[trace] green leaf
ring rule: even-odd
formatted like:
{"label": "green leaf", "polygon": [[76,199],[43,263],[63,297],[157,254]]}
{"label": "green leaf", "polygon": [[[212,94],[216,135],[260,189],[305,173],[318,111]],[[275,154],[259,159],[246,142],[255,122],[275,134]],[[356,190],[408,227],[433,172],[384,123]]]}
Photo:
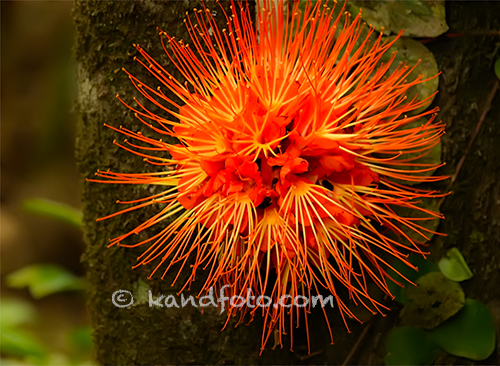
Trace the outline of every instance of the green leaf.
{"label": "green leaf", "polygon": [[46,357],[47,352],[42,344],[30,334],[25,331],[19,329],[3,328],[0,337],[0,348],[2,354],[20,356],[33,356],[40,359]]}
{"label": "green leaf", "polygon": [[[322,4],[333,10],[331,17],[331,26],[340,15],[340,20],[336,32],[336,37],[339,36],[343,29],[343,25],[347,20],[347,18],[354,19],[359,12],[359,7],[356,6],[349,1],[343,0],[338,0],[334,1],[330,0],[326,0]],[[359,37],[353,46],[352,53],[354,53],[363,43],[368,36],[371,40],[372,45],[377,39],[377,35],[373,33],[369,36],[370,28],[368,27],[364,27],[358,31],[360,31]],[[299,29],[303,28],[303,16],[306,6],[310,5],[310,0],[299,0],[298,9],[302,14]],[[306,32],[311,32],[311,25],[309,22],[306,26]],[[345,52],[346,46],[340,51],[340,58]],[[314,4],[317,0],[313,0]],[[316,28],[315,32],[318,32]]]}
{"label": "green leaf", "polygon": [[422,329],[412,326],[395,327],[389,334],[386,341],[387,354],[385,357],[385,365],[430,365],[435,361],[439,353],[439,348],[426,334]]}
{"label": "green leaf", "polygon": [[[411,100],[416,96],[421,101],[431,97],[425,105],[407,114],[415,115],[424,111],[432,102],[434,98],[433,94],[437,91],[439,83],[437,63],[433,54],[421,43],[410,38],[399,38],[386,53],[382,56],[381,61],[385,63],[389,61],[392,56],[394,51],[398,51],[388,71],[389,75],[398,67],[400,63],[406,63],[411,66],[416,65],[415,69],[410,73],[407,79],[409,83],[414,80],[420,75],[422,79],[433,78],[424,82],[411,87],[406,93],[407,99]],[[395,37],[387,37],[392,40]]]}
{"label": "green leaf", "polygon": [[29,303],[23,300],[15,298],[7,297],[2,297],[0,300],[0,306],[1,310],[0,315],[0,327],[3,331],[3,329],[9,327],[14,327],[23,324],[31,323],[35,320],[36,314],[35,308]]}
{"label": "green leaf", "polygon": [[500,79],[500,57],[495,63],[495,73],[498,79]]}
{"label": "green leaf", "polygon": [[[441,164],[442,148],[441,139],[439,142],[425,152],[419,152],[405,153],[404,149],[401,156],[394,160],[396,163],[399,159],[412,164],[420,164],[420,166],[406,165],[402,162],[398,169],[402,169],[408,172],[404,174],[410,174],[414,176],[425,177],[433,175],[437,166]],[[404,130],[417,128],[427,123],[429,119],[422,118],[401,127],[397,130]],[[390,180],[400,184],[411,185],[410,186],[421,183],[417,181],[405,180],[390,178]],[[423,170],[425,171],[415,172],[419,170]],[[425,153],[425,155],[421,155]]]}
{"label": "green leaf", "polygon": [[69,359],[69,363],[73,365],[85,365],[92,364],[89,359],[90,359],[92,352],[93,345],[92,330],[90,326],[86,325],[84,326],[80,326],[71,330],[68,334],[68,339],[67,337],[69,351],[66,355]]}
{"label": "green leaf", "polygon": [[464,306],[465,300],[465,296],[459,284],[448,279],[440,272],[431,272],[419,278],[416,282],[419,285],[415,287],[411,286],[406,289],[405,294],[409,301],[401,311],[400,316],[403,324],[418,326],[425,329],[432,329],[447,319],[454,315]]}
{"label": "green leaf", "polygon": [[379,31],[383,30],[385,34],[397,34],[400,30],[404,30],[404,36],[413,37],[436,37],[446,32],[448,28],[446,21],[444,1],[438,0],[431,1],[409,0],[401,1],[357,0],[351,2],[356,6],[361,7],[362,11],[363,20]]}
{"label": "green leaf", "polygon": [[71,348],[73,348],[89,352],[91,349],[93,344],[92,335],[92,331],[90,326],[86,325],[73,329],[69,335],[69,343]]}
{"label": "green leaf", "polygon": [[40,298],[58,292],[68,290],[79,290],[83,289],[84,285],[83,279],[77,277],[63,268],[59,266],[51,264],[35,264],[20,269],[11,274],[7,278],[7,282],[9,286],[16,288],[21,288],[28,287],[31,293],[34,298]]}
{"label": "green leaf", "polygon": [[[394,206],[393,208],[396,214],[401,217],[406,217],[418,219],[418,225],[423,228],[419,230],[422,234],[419,233],[406,226],[401,226],[401,230],[414,241],[421,242],[426,242],[431,240],[439,225],[439,218],[432,216],[425,211],[430,211],[437,213],[439,213],[438,200],[434,198],[422,198],[419,203],[416,203],[415,206],[425,210],[423,211],[418,209],[398,206]],[[409,241],[402,236],[397,238],[401,244],[409,245]]]}
{"label": "green leaf", "polygon": [[459,250],[455,246],[448,251],[447,256],[441,259],[438,264],[441,271],[446,277],[454,281],[460,282],[469,279],[473,277],[473,274]]}
{"label": "green leaf", "polygon": [[53,218],[70,224],[78,227],[82,227],[82,212],[66,204],[46,199],[40,198],[33,199],[28,199],[23,202],[23,207],[26,211],[44,216]]}
{"label": "green leaf", "polygon": [[461,311],[451,318],[429,332],[429,336],[445,351],[455,356],[464,357],[474,360],[483,360],[488,358],[495,350],[496,342],[495,328],[493,318],[486,306],[479,302],[471,299],[467,299],[465,305]]}
{"label": "green leaf", "polygon": [[414,283],[419,278],[428,273],[433,272],[439,272],[439,268],[435,263],[430,260],[426,259],[420,255],[412,254],[408,256],[408,261],[417,267],[419,271],[416,271],[398,259],[393,265],[395,270],[389,268],[388,273],[394,280],[404,284],[405,287],[401,287],[392,281],[388,281],[388,286],[391,293],[395,296],[395,300],[402,303],[407,303],[408,301],[405,292],[406,287],[413,285],[404,280],[396,271]]}

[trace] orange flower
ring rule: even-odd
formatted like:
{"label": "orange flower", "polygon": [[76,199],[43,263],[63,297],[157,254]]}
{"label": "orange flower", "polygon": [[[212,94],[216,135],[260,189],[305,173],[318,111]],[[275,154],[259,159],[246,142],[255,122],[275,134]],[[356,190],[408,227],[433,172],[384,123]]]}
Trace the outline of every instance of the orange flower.
{"label": "orange flower", "polygon": [[[387,73],[395,55],[384,65],[379,61],[395,41],[371,40],[372,29],[366,38],[361,37],[363,26],[359,15],[353,20],[343,14],[333,18],[333,10],[318,2],[307,4],[305,11],[299,11],[298,1],[288,13],[271,2],[258,12],[259,38],[252,23],[248,5],[232,5],[232,14],[222,13],[227,19],[227,28],[219,30],[209,9],[195,10],[195,21],[188,17],[185,22],[192,39],[189,45],[160,32],[164,50],[187,82],[177,80],[140,47],[136,46],[143,58],[141,62],[162,85],[157,88],[147,86],[130,74],[130,79],[145,98],[164,111],[164,115],[153,114],[144,104],[132,109],[139,120],[161,135],[176,137],[180,143],[173,144],[122,128],[114,130],[150,146],[120,145],[159,167],[157,173],[127,174],[100,171],[96,174],[105,182],[161,185],[167,190],[148,198],[137,200],[135,208],[161,203],[163,207],[157,214],[128,233],[112,240],[110,245],[145,248],[137,266],[155,263],[153,274],[161,269],[164,277],[173,264],[192,264],[188,285],[201,267],[207,277],[201,293],[230,284],[226,294],[247,297],[249,288],[256,294],[270,294],[275,304],[284,295],[308,295],[322,287],[330,290],[343,317],[355,317],[336,292],[339,285],[349,289],[349,298],[375,312],[386,308],[369,295],[367,281],[372,280],[389,296],[387,268],[392,268],[381,256],[384,252],[408,264],[406,252],[422,253],[418,245],[426,241],[429,232],[414,219],[396,215],[394,208],[401,207],[423,211],[432,219],[441,215],[416,207],[422,197],[437,197],[436,192],[414,189],[393,182],[392,178],[418,182],[432,182],[443,178],[415,174],[437,168],[398,158],[404,153],[426,152],[437,143],[444,131],[443,123],[434,123],[436,109],[410,117],[405,114],[427,104],[428,100],[405,100],[405,91],[425,80],[405,81],[414,68],[403,64],[391,73]],[[263,309],[265,324],[262,340],[263,348],[273,330],[293,332],[293,323],[299,314],[297,309],[271,306]],[[156,235],[137,244],[124,244],[125,239],[154,225],[160,225],[168,218],[174,220]],[[253,315],[260,308],[238,307],[227,304],[228,320],[239,311]],[[400,129],[423,117],[428,121],[419,127]],[[182,103],[175,103],[163,90],[175,93]],[[407,229],[422,237],[418,243],[407,235]],[[387,235],[390,230],[402,239],[398,241]],[[419,170],[404,169],[410,165],[421,166]],[[290,327],[284,324],[287,313],[290,317]],[[270,281],[270,273],[275,271],[276,281]],[[410,246],[400,243],[404,238]]]}

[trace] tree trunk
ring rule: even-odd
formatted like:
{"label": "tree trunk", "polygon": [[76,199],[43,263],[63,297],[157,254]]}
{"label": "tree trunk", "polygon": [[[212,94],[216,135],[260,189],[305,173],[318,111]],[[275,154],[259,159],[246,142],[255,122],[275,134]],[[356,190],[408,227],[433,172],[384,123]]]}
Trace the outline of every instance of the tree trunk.
{"label": "tree trunk", "polygon": [[[137,210],[100,222],[95,219],[120,210],[115,200],[130,201],[153,194],[149,187],[83,182],[83,193],[86,252],[83,259],[87,266],[88,302],[93,327],[97,362],[104,364],[240,364],[342,363],[366,326],[352,324],[353,333],[347,334],[338,315],[329,316],[333,325],[336,344],[330,347],[328,332],[320,315],[312,314],[309,324],[312,340],[312,351],[320,353],[312,357],[306,356],[303,322],[292,353],[287,348],[272,350],[272,339],[263,355],[259,357],[262,321],[257,319],[248,326],[240,325],[236,329],[234,320],[221,333],[226,317],[210,306],[203,309],[187,306],[181,308],[149,306],[148,291],[154,296],[176,294],[183,284],[182,278],[172,287],[175,269],[162,281],[156,276],[151,280],[147,280],[152,268],[131,269],[142,249],[106,248],[109,239],[125,233],[154,214],[154,208]],[[133,58],[138,54],[131,44],[138,43],[175,76],[179,75],[163,52],[156,27],[179,39],[189,39],[183,20],[185,13],[202,5],[189,1],[82,1],[75,3],[74,16],[77,30],[76,55],[78,63],[77,77],[79,86],[78,108],[80,116],[76,146],[80,172],[84,178],[91,178],[98,169],[135,173],[151,169],[138,157],[113,144],[113,139],[122,140],[123,136],[102,125],[121,126],[136,131],[142,128],[131,112],[114,97],[118,92],[124,101],[133,104],[133,98],[139,94],[123,71],[123,67],[152,87],[158,84]],[[486,303],[500,322],[500,266],[500,188],[500,150],[498,146],[500,134],[500,93],[498,93],[475,143],[453,188],[454,195],[446,199],[442,209],[446,219],[439,229],[449,235],[430,245],[436,259],[453,246],[458,246],[476,276],[463,286],[467,296]],[[474,129],[494,79],[492,65],[495,37],[463,37],[439,40],[428,45],[434,53],[442,70],[440,92],[436,102],[441,106],[440,118],[448,124],[447,134],[443,140],[444,159],[448,164],[441,174],[452,174],[466,147],[468,138]],[[500,2],[452,2],[447,7],[450,31],[499,29]],[[361,347],[350,360],[355,363],[380,363],[384,354],[383,336],[397,319],[397,310],[385,318],[375,317]],[[132,291],[135,303],[127,308],[119,308],[112,303],[112,294],[119,290]],[[450,358],[445,362],[461,364],[465,360]],[[496,353],[487,363],[499,363]],[[214,10],[219,6],[207,1],[207,6]],[[215,16],[224,28],[225,19]],[[203,283],[203,278],[197,278],[196,284]]]}
{"label": "tree trunk", "polygon": [[[100,222],[95,219],[114,212],[121,208],[115,200],[132,200],[152,194],[147,187],[91,183],[85,181],[83,191],[86,251],[84,258],[88,271],[88,303],[93,326],[97,361],[103,364],[192,364],[215,363],[255,363],[260,349],[260,328],[255,326],[233,328],[232,323],[221,333],[226,316],[218,316],[216,308],[209,306],[202,310],[188,305],[182,308],[148,307],[148,289],[154,296],[176,294],[182,281],[171,287],[175,270],[163,281],[156,279],[146,280],[153,268],[130,270],[141,251],[115,247],[107,249],[108,239],[124,233],[151,216],[155,210],[139,210]],[[152,85],[158,84],[133,58],[137,53],[131,44],[139,44],[176,75],[161,47],[157,27],[179,38],[189,39],[183,20],[186,12],[202,4],[193,2],[173,1],[160,3],[148,1],[79,1],[75,3],[74,14],[77,31],[76,55],[78,63],[77,75],[79,87],[78,107],[80,112],[77,143],[77,156],[83,178],[91,178],[98,169],[110,169],[116,171],[141,172],[148,168],[142,159],[114,145],[113,139],[122,140],[123,136],[103,126],[104,123],[116,127],[121,125],[135,131],[141,127],[139,122],[128,109],[114,97],[118,92],[126,102],[133,103],[133,98],[139,94],[123,71],[124,67]],[[130,308],[118,308],[112,302],[112,294],[119,289],[132,291],[135,302]],[[219,7],[212,2],[208,4],[214,9]]]}

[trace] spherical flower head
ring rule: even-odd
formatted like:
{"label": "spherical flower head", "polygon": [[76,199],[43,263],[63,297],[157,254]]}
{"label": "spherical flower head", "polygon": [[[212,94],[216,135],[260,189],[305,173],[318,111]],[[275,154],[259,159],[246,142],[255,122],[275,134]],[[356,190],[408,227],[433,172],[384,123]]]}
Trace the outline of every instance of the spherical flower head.
{"label": "spherical flower head", "polygon": [[[154,114],[142,103],[130,108],[143,123],[161,135],[175,137],[179,143],[170,143],[121,128],[115,130],[151,146],[122,145],[159,167],[156,173],[125,174],[101,171],[96,174],[108,182],[159,185],[167,189],[148,199],[138,200],[135,208],[161,203],[163,207],[158,214],[128,233],[112,240],[111,245],[146,247],[137,265],[155,264],[153,274],[159,270],[165,275],[174,264],[192,265],[187,287],[200,268],[206,277],[201,293],[228,285],[226,294],[243,296],[269,294],[274,303],[300,295],[308,296],[322,287],[330,290],[343,317],[356,318],[336,291],[341,286],[348,288],[348,298],[376,313],[385,308],[368,293],[369,279],[390,296],[387,254],[407,263],[407,252],[422,253],[419,245],[428,240],[429,230],[420,225],[420,220],[395,214],[398,207],[422,211],[431,219],[441,216],[416,205],[423,197],[435,197],[438,193],[407,187],[395,181],[432,182],[443,178],[419,174],[438,168],[415,161],[437,143],[444,131],[443,124],[434,122],[436,109],[412,116],[407,114],[428,104],[429,100],[406,100],[405,92],[425,79],[406,80],[415,67],[402,64],[389,73],[394,56],[385,64],[380,60],[394,42],[375,37],[372,30],[361,36],[366,27],[358,14],[354,19],[342,12],[338,16],[321,1],[308,3],[302,12],[297,3],[287,10],[270,0],[259,9],[255,31],[248,4],[232,3],[230,14],[221,9],[228,26],[219,30],[210,9],[197,10],[185,20],[191,39],[189,44],[160,32],[163,48],[186,82],[176,79],[138,45],[142,63],[161,84],[158,89],[145,85],[130,73],[130,79],[144,97],[166,113]],[[228,303],[226,307],[229,319],[239,311],[253,315],[260,310],[266,318],[262,341],[263,347],[273,330],[285,331],[285,315],[298,320],[298,310],[281,306],[258,307],[234,306]],[[140,243],[125,245],[124,240],[133,234],[164,222],[168,218],[174,219],[155,235]],[[423,118],[425,122],[418,127],[406,128],[409,124]],[[176,103],[164,90],[174,93],[182,103]],[[407,231],[413,231],[421,240],[415,240]]]}

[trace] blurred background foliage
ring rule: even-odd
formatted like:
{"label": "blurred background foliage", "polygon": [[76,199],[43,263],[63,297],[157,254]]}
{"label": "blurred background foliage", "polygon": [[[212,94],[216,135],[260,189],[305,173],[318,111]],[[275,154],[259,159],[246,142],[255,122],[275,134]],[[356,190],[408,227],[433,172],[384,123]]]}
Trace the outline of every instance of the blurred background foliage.
{"label": "blurred background foliage", "polygon": [[91,364],[91,343],[89,321],[85,308],[83,269],[80,258],[84,251],[79,224],[80,186],[74,156],[75,126],[76,114],[72,111],[76,95],[75,62],[72,52],[75,33],[71,15],[73,1],[1,1],[1,10],[1,203],[0,207],[1,233],[1,360],[1,364]]}

